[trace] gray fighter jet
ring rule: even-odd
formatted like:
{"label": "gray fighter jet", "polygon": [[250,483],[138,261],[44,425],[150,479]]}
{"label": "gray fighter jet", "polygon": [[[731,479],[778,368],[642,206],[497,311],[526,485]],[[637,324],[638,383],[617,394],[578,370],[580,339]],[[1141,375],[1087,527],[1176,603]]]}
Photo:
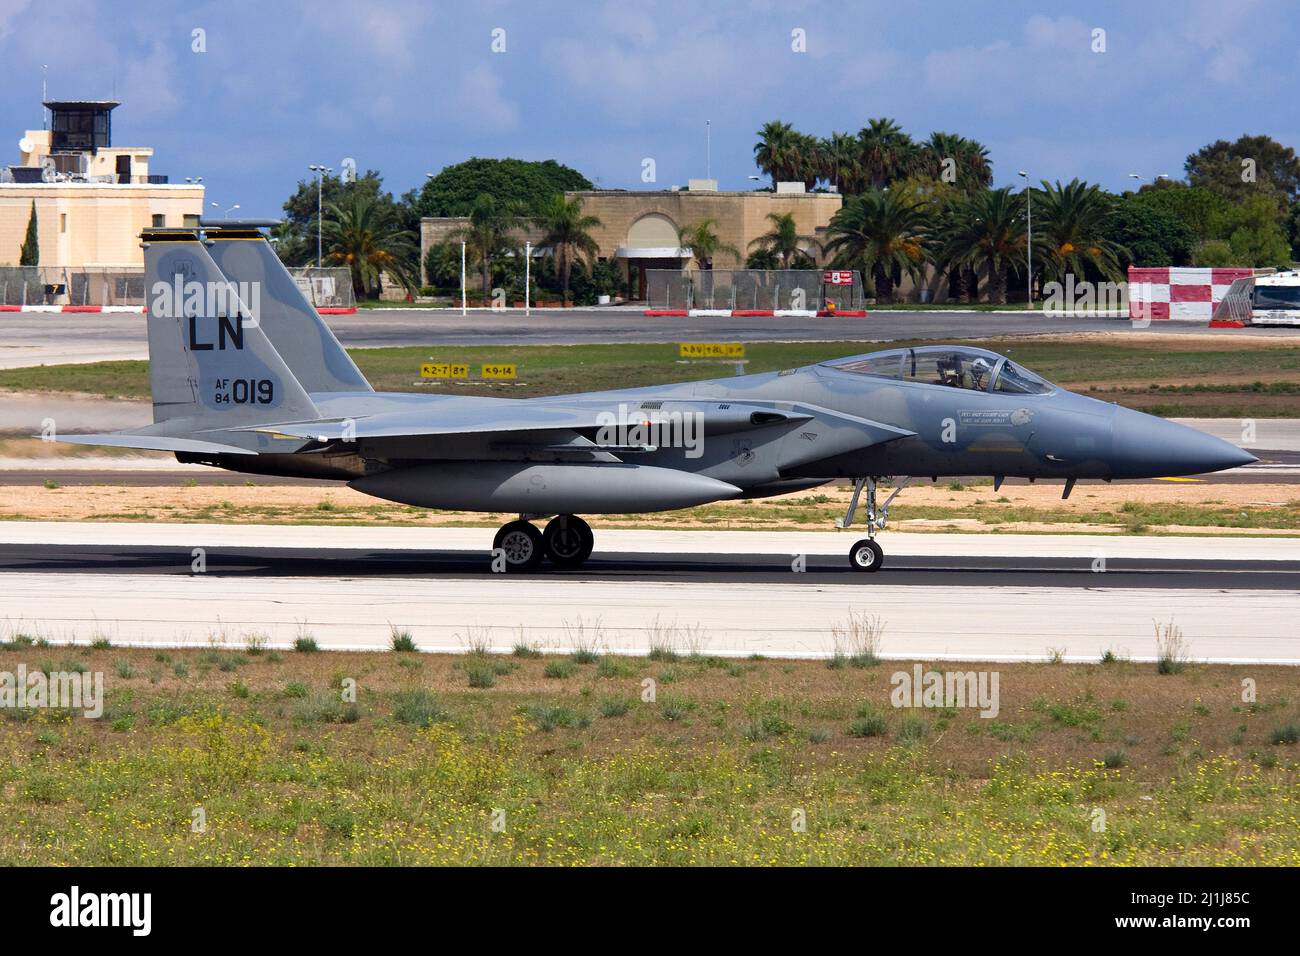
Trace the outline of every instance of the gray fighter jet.
{"label": "gray fighter jet", "polygon": [[[530,572],[546,560],[563,569],[583,565],[593,550],[593,532],[579,514],[655,512],[729,499],[769,497],[850,478],[854,496],[840,527],[851,526],[865,490],[866,536],[849,548],[849,564],[859,571],[877,571],[884,561],[876,536],[885,526],[891,502],[911,477],[993,476],[995,488],[1008,476],[1063,480],[1066,497],[1077,480],[1182,476],[1232,468],[1256,461],[1254,456],[1202,432],[1060,389],[1000,354],[960,345],[898,348],[767,373],[644,388],[522,399],[374,392],[252,223],[144,232],[153,425],[136,431],[62,437],[62,441],[173,451],[178,459],[246,473],[335,479],[376,498],[427,508],[519,513],[495,535],[493,569]],[[885,479],[896,483],[887,501],[877,503],[877,484]],[[550,518],[542,532],[531,522]]]}

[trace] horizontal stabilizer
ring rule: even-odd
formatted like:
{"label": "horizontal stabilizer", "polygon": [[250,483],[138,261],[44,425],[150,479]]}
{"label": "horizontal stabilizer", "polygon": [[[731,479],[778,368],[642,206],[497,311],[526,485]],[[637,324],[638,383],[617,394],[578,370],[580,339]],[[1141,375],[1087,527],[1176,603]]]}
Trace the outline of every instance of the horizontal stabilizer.
{"label": "horizontal stabilizer", "polygon": [[65,443],[119,447],[132,449],[214,454],[256,455],[257,452],[235,446],[192,439],[152,435],[138,435],[126,433],[108,433],[104,434],[83,434],[57,437],[57,441]]}

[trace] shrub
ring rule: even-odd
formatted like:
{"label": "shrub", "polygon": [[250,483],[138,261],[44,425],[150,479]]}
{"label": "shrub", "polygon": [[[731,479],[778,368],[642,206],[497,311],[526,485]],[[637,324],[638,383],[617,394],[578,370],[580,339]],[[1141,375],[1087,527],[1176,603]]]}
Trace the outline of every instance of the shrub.
{"label": "shrub", "polygon": [[1271,743],[1275,745],[1291,744],[1295,744],[1300,741],[1300,725],[1294,723],[1290,723],[1285,725],[1274,728],[1270,736]]}
{"label": "shrub", "polygon": [[436,722],[447,719],[447,713],[435,696],[428,689],[419,688],[397,692],[392,716],[400,722],[424,728]]}
{"label": "shrub", "polygon": [[628,698],[623,696],[610,696],[602,699],[599,705],[599,712],[602,717],[611,718],[625,716],[630,710],[632,701]]}
{"label": "shrub", "polygon": [[1158,623],[1154,624],[1157,652],[1157,671],[1161,674],[1178,674],[1185,668],[1188,661],[1188,644],[1180,628],[1171,620],[1168,624],[1162,625]]}
{"label": "shrub", "polygon": [[571,660],[563,659],[554,659],[546,663],[543,672],[545,677],[556,679],[566,679],[572,676],[576,670],[576,666]]}

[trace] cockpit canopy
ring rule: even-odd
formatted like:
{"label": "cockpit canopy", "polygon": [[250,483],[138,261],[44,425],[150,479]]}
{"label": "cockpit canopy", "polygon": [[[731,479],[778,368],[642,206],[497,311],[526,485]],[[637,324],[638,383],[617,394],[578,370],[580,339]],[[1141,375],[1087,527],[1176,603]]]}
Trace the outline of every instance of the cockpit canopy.
{"label": "cockpit canopy", "polygon": [[855,374],[977,391],[1028,394],[1046,394],[1056,388],[1040,377],[999,354],[981,349],[962,346],[923,346],[914,348],[890,350],[829,361],[824,366]]}

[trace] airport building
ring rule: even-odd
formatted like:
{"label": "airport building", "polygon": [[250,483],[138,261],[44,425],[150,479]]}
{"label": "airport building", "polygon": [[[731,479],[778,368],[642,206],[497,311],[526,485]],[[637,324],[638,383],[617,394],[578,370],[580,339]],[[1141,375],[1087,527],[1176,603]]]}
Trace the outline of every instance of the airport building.
{"label": "airport building", "polygon": [[145,228],[197,224],[203,210],[204,188],[200,181],[176,184],[150,170],[153,149],[112,145],[112,112],[119,104],[113,101],[55,101],[44,103],[50,114],[49,129],[27,131],[19,141],[18,163],[0,167],[0,267],[17,266],[33,207],[36,213],[42,285],[65,285],[64,300],[79,293],[100,298],[99,280],[123,270],[138,274],[144,268],[139,236]]}
{"label": "airport building", "polygon": [[[715,180],[690,180],[687,188],[642,191],[603,189],[570,192],[565,195],[583,199],[583,213],[597,217],[602,224],[590,232],[599,246],[598,259],[618,261],[634,300],[644,297],[647,270],[700,268],[692,250],[680,246],[679,234],[706,219],[714,220],[714,229],[722,243],[739,250],[739,257],[724,253],[714,256],[713,269],[740,268],[754,241],[772,229],[768,214],[792,214],[799,234],[821,241],[833,215],[842,207],[842,196],[837,193],[806,191],[802,183],[780,183],[776,191],[718,191]],[[433,245],[451,237],[467,221],[462,218],[424,218],[421,231],[421,262]],[[536,246],[543,234],[537,229],[520,230],[517,240],[531,239]]]}

